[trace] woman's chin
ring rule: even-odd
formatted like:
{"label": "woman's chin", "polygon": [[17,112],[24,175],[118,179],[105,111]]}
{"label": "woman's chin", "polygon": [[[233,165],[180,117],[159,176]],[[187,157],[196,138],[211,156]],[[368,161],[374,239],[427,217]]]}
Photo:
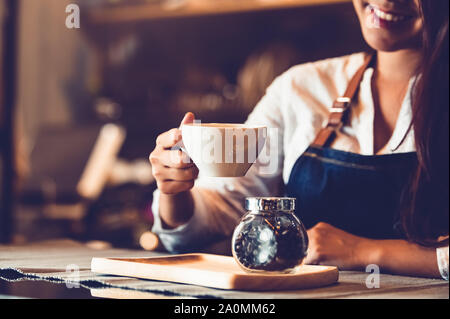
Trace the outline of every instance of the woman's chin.
{"label": "woman's chin", "polygon": [[365,40],[370,47],[377,51],[390,52],[406,49],[416,48],[421,45],[418,43],[413,43],[413,41],[403,41],[400,39],[396,39],[392,37],[384,37],[379,34],[365,34],[364,36]]}
{"label": "woman's chin", "polygon": [[385,41],[366,41],[371,48],[377,51],[386,52],[393,52],[397,51],[401,49],[401,47],[394,43],[390,43]]}

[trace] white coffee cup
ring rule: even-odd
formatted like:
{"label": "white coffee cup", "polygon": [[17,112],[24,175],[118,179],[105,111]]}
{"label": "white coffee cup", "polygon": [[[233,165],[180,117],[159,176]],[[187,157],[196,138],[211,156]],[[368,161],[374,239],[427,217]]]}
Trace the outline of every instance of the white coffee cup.
{"label": "white coffee cup", "polygon": [[208,123],[194,123],[181,125],[183,148],[199,169],[202,175],[213,177],[243,177],[256,160],[264,146],[267,135],[267,127],[263,126],[255,126],[242,124]]}

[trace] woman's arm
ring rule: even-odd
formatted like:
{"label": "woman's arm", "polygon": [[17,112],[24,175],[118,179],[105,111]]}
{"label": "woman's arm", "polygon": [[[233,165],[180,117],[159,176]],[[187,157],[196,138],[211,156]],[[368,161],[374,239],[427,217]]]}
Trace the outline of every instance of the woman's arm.
{"label": "woman's arm", "polygon": [[[281,76],[269,87],[266,94],[251,113],[246,123],[250,125],[254,124],[268,126],[268,136],[263,152],[265,161],[261,161],[261,155],[254,165],[250,168],[245,177],[225,179],[213,179],[202,176],[196,179],[198,171],[185,164],[180,152],[172,151],[173,156],[169,156],[170,148],[179,142],[181,137],[179,131],[175,129],[162,134],[158,139],[157,146],[150,157],[152,163],[154,174],[158,182],[158,189],[154,192],[152,208],[154,216],[154,223],[152,231],[159,235],[162,245],[171,252],[187,252],[211,244],[214,240],[230,237],[237,222],[244,212],[243,199],[249,196],[279,196],[282,192],[283,144],[283,122],[281,109],[282,91],[286,83],[290,83],[290,76]],[[169,162],[176,155],[180,155],[180,160],[175,163]],[[265,150],[270,150],[267,156]]]}
{"label": "woman's arm", "polygon": [[359,237],[348,233],[325,223],[320,223],[308,230],[309,244],[308,255],[304,263],[315,264],[333,265],[337,266],[342,270],[358,270],[365,271],[366,267],[371,264],[375,264],[379,266],[382,272],[402,275],[419,276],[435,278],[442,278],[438,264],[436,249],[424,247],[404,240],[375,240]]}
{"label": "woman's arm", "polygon": [[[379,265],[381,270],[385,272],[402,275],[421,276],[435,278],[441,278],[440,270],[438,266],[436,248],[425,247],[403,240],[374,240],[367,249],[373,249],[378,252],[374,254],[373,263]],[[361,251],[363,255],[368,252]]]}

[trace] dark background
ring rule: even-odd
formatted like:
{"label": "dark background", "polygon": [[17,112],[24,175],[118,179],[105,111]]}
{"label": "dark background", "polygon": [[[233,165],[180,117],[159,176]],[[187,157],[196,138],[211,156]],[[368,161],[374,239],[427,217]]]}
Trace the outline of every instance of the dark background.
{"label": "dark background", "polygon": [[[0,162],[2,169],[0,176],[2,205],[0,231],[3,242],[24,243],[32,241],[61,237],[85,241],[99,240],[121,247],[138,247],[140,235],[151,227],[152,215],[149,206],[155,185],[151,177],[139,180],[139,176],[147,176],[150,168],[147,158],[153,148],[157,135],[177,125],[186,111],[192,111],[204,122],[243,122],[274,78],[295,64],[358,52],[365,48],[351,0],[336,4],[324,4],[320,1],[315,5],[272,10],[255,10],[233,13],[170,17],[113,19],[106,22],[99,19],[111,9],[140,5],[146,1],[120,1],[114,5],[107,1],[74,1],[58,0],[18,1],[0,0],[1,44],[1,65],[0,100],[2,139]],[[126,178],[119,182],[105,184],[99,197],[87,199],[77,193],[76,184],[89,157],[101,126],[108,122],[124,127],[128,135],[117,157],[128,169],[137,169],[136,179]],[[78,3],[81,11],[81,29],[65,28],[65,6],[70,3]]]}

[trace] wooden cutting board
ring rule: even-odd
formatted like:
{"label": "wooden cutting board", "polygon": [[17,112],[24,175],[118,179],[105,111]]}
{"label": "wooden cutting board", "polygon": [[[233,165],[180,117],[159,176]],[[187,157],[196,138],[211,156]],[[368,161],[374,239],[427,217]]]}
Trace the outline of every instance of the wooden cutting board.
{"label": "wooden cutting board", "polygon": [[232,257],[208,254],[184,254],[160,257],[142,258],[93,258],[91,262],[91,271],[98,273],[165,281],[197,285],[215,288],[252,291],[290,290],[320,287],[336,283],[338,279],[339,273],[337,267],[325,266],[302,265],[296,272],[288,274],[254,273],[248,273],[241,269]]}

